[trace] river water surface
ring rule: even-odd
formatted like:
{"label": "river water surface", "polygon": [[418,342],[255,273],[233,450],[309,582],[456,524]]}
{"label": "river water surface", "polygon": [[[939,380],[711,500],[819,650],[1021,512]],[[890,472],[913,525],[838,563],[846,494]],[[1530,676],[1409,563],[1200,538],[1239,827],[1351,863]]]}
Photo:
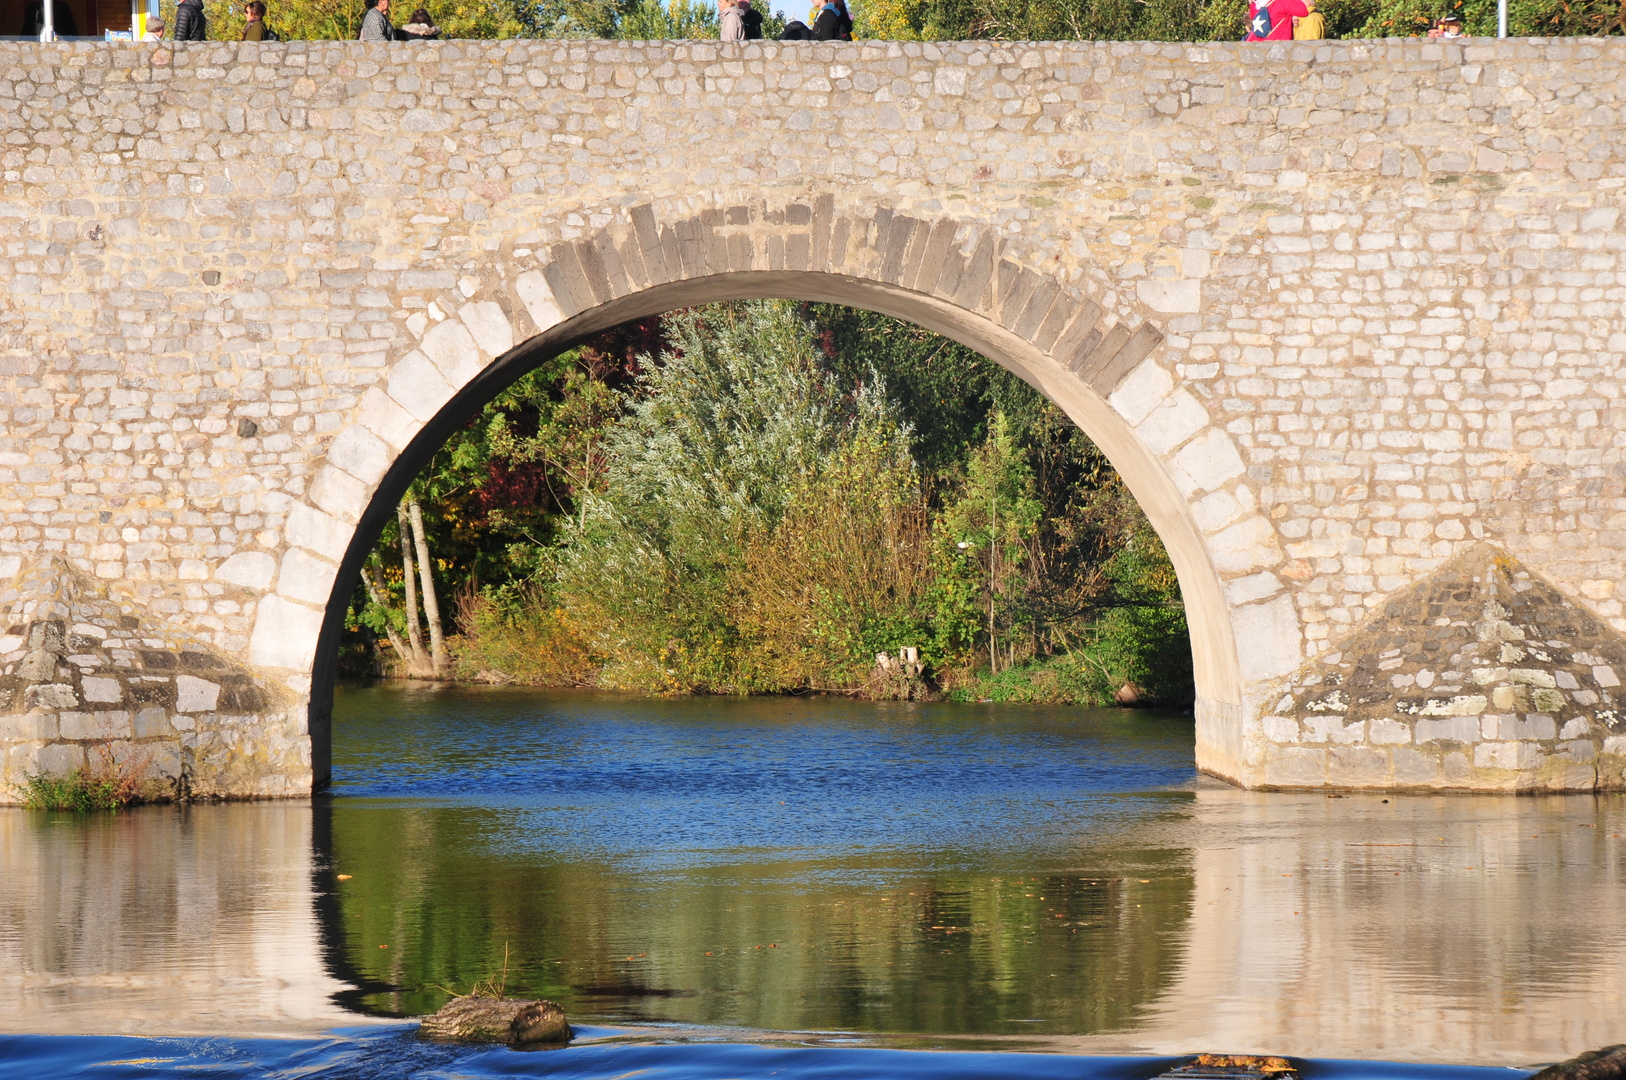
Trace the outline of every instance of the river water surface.
{"label": "river water surface", "polygon": [[[1441,1076],[1440,1070],[1330,1062],[1337,1059],[1472,1066],[1530,1066],[1626,1038],[1626,801],[1616,797],[1327,796],[1241,792],[1194,774],[1190,716],[1041,707],[851,703],[832,699],[675,700],[391,685],[340,689],[335,714],[333,794],[309,802],[148,808],[87,818],[0,808],[0,1068],[17,1075],[722,1077],[737,1076],[1144,1077],[1153,1063],[1115,1058],[1212,1050],[1300,1055],[1327,1076]],[[570,1050],[537,1055],[424,1046],[405,1021],[486,979],[561,1002],[584,1035]]]}

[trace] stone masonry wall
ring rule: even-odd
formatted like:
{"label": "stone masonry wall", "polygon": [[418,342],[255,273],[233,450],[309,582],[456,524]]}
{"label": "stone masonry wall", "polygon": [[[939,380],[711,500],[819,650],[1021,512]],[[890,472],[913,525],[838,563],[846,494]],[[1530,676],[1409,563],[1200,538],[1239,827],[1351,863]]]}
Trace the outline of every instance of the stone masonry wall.
{"label": "stone masonry wall", "polygon": [[[531,339],[656,304],[774,293],[873,303],[972,340],[1049,392],[1114,458],[1176,556],[1199,648],[1199,763],[1244,784],[1578,788],[1619,783],[1601,685],[1581,681],[1626,626],[1626,473],[1622,460],[1626,41],[1462,42],[911,44],[500,42],[127,45],[0,43],[0,553],[23,589],[29,574],[94,583],[138,635],[206,652],[265,695],[194,781],[222,794],[272,794],[323,779],[325,715],[303,716],[324,609],[360,520],[391,466],[452,396]],[[1359,717],[1311,691],[1356,674],[1394,604],[1422,604],[1442,567],[1485,550],[1541,589],[1585,635],[1459,610],[1461,698],[1486,697],[1477,744],[1397,758],[1386,722],[1405,725],[1418,751],[1425,718],[1371,700]],[[2,733],[6,788],[56,752],[65,711],[24,687]],[[1477,626],[1515,623],[1552,654],[1552,688],[1500,676],[1469,694],[1475,666],[1499,668]],[[1569,693],[1563,714],[1536,700],[1542,689]]]}

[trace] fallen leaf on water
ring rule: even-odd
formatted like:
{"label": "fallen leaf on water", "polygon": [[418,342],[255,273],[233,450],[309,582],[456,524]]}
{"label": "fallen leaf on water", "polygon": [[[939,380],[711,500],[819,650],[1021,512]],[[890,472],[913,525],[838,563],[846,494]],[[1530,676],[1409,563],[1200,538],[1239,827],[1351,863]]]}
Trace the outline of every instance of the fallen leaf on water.
{"label": "fallen leaf on water", "polygon": [[351,880],[352,875],[346,874],[341,874],[337,875],[337,880],[344,881]]}

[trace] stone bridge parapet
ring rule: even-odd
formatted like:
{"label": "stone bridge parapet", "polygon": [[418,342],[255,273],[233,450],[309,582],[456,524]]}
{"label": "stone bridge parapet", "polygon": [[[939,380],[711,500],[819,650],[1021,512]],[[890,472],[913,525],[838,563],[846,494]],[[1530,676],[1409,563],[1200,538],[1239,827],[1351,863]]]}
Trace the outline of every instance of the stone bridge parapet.
{"label": "stone bridge parapet", "polygon": [[785,296],[857,304],[909,319],[980,349],[1042,389],[1104,448],[1167,543],[1188,605],[1196,663],[1199,766],[1246,785],[1585,790],[1626,785],[1619,677],[1626,676],[1626,474],[1621,435],[1626,342],[1626,41],[1563,40],[1215,44],[567,42],[0,44],[0,573],[11,622],[0,643],[0,800],[28,775],[104,755],[151,762],[198,794],[296,794],[327,778],[332,649],[358,564],[409,478],[456,423],[547,354],[625,319],[723,298]]}

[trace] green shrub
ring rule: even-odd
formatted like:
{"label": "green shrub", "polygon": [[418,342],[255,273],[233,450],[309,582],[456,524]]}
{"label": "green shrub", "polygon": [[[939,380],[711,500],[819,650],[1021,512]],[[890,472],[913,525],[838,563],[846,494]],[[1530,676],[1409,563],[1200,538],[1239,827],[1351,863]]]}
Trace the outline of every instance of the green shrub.
{"label": "green shrub", "polygon": [[118,809],[138,799],[141,785],[113,770],[95,775],[76,768],[66,776],[34,775],[27,778],[23,792],[25,807],[41,810],[83,812]]}

